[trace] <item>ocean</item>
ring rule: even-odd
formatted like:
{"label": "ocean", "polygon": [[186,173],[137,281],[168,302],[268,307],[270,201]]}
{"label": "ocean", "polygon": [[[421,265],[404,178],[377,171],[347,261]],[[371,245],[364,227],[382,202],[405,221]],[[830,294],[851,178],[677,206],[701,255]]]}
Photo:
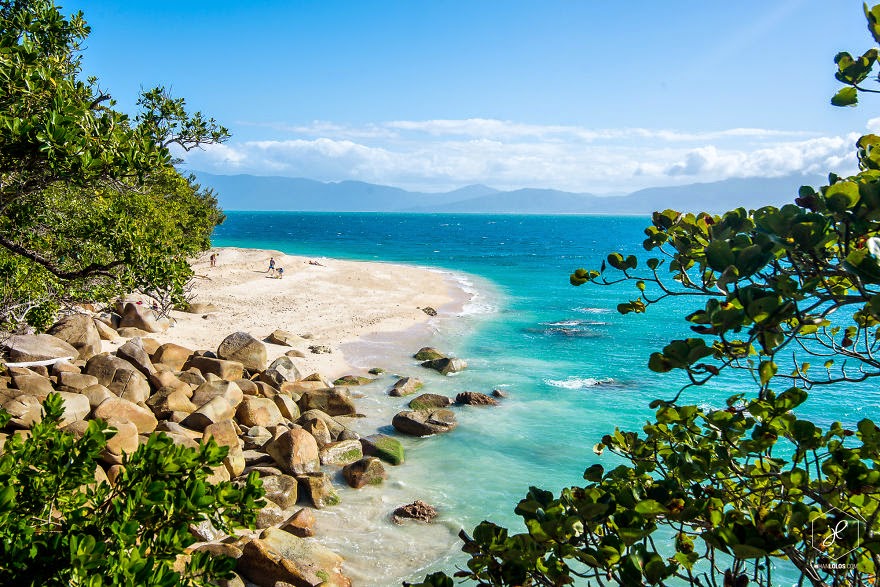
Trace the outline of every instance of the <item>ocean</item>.
{"label": "ocean", "polygon": [[[296,255],[416,264],[445,272],[472,296],[454,315],[431,323],[430,330],[377,339],[351,349],[354,364],[362,367],[381,366],[396,374],[421,376],[427,383],[423,391],[454,396],[457,392],[503,390],[510,396],[494,408],[455,408],[460,426],[448,435],[406,440],[407,462],[399,467],[388,467],[389,480],[383,489],[344,490],[338,510],[320,512],[319,524],[346,526],[327,545],[345,555],[349,572],[357,585],[399,585],[401,580],[419,581],[430,570],[444,569],[451,573],[466,560],[456,536],[461,527],[469,531],[482,520],[491,520],[518,532],[525,530],[513,510],[532,484],[558,493],[561,488],[583,483],[582,472],[593,463],[614,466],[613,456],[596,457],[591,448],[615,427],[638,431],[654,415],[647,405],[656,398],[671,398],[686,381],[679,373],[656,375],[647,368],[648,355],[673,339],[692,335],[684,318],[692,309],[693,300],[670,299],[641,315],[619,315],[615,305],[638,295],[634,284],[571,287],[567,278],[577,267],[597,268],[609,251],[647,257],[641,245],[649,218],[637,217],[258,212],[227,212],[227,221],[215,230],[214,245],[273,249]],[[880,416],[880,393],[872,385],[855,394],[845,388],[819,390],[801,409],[823,427],[836,420],[851,424],[862,418]],[[409,400],[390,398],[384,392],[393,380],[387,376],[361,391],[367,417],[357,425],[364,431],[377,427],[390,432],[390,417]],[[755,383],[742,375],[726,377],[710,386],[685,390],[681,402],[720,407],[729,395],[754,392]],[[469,369],[451,378],[430,374],[409,357],[429,334],[431,346],[468,361]],[[387,513],[413,495],[439,509],[441,521],[429,529],[412,525],[394,527]]]}

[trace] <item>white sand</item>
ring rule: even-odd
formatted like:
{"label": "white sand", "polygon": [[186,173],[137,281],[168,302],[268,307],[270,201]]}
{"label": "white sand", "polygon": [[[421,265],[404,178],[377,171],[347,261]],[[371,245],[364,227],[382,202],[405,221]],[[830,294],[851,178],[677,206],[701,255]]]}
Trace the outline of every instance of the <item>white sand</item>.
{"label": "white sand", "polygon": [[[261,340],[278,328],[310,339],[293,347],[304,352],[306,357],[293,360],[303,374],[318,372],[332,379],[353,371],[340,352],[340,346],[370,334],[399,332],[431,319],[420,307],[439,308],[454,301],[453,282],[440,273],[415,266],[292,256],[275,251],[234,248],[218,248],[202,255],[192,264],[196,274],[193,303],[212,303],[217,310],[207,314],[171,313],[176,323],[165,333],[151,336],[160,342],[173,342],[194,349],[215,350],[224,337],[236,331],[244,331]],[[292,349],[288,347],[266,343],[269,361]],[[276,266],[284,269],[283,279],[271,278],[267,272],[270,256],[275,258]],[[333,350],[328,354],[313,354],[307,347],[321,344]],[[210,267],[209,256],[211,252],[218,254],[217,267]],[[311,265],[308,261],[318,261],[321,265]]]}

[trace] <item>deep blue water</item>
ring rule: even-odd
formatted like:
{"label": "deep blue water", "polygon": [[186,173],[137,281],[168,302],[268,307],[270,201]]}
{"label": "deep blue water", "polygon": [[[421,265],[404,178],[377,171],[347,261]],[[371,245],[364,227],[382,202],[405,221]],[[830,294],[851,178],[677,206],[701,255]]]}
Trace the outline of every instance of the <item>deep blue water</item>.
{"label": "deep blue water", "polygon": [[[420,478],[430,478],[428,493],[457,524],[469,529],[484,518],[521,528],[511,510],[532,484],[555,490],[581,482],[584,469],[595,462],[614,462],[594,455],[591,447],[616,426],[636,431],[653,415],[647,404],[659,397],[670,398],[685,381],[677,374],[656,375],[647,369],[648,355],[672,339],[692,336],[683,317],[693,308],[680,300],[670,300],[642,315],[620,316],[615,305],[638,295],[633,283],[610,287],[569,285],[568,276],[576,267],[597,268],[608,251],[647,256],[641,245],[648,219],[635,217],[293,213],[281,212],[231,212],[213,236],[215,245],[276,249],[290,254],[399,262],[438,267],[475,276],[482,311],[454,320],[439,332],[437,347],[468,360],[471,367],[457,378],[428,380],[428,390],[449,395],[465,390],[489,392],[498,387],[511,394],[501,408],[459,411],[460,428],[444,437],[412,442],[407,448]],[[824,425],[836,419],[850,423],[878,415],[878,393],[869,388],[862,393],[828,390],[813,395],[804,409]],[[729,394],[754,391],[754,383],[741,377],[728,377],[716,386],[686,390],[682,402],[720,406]]]}

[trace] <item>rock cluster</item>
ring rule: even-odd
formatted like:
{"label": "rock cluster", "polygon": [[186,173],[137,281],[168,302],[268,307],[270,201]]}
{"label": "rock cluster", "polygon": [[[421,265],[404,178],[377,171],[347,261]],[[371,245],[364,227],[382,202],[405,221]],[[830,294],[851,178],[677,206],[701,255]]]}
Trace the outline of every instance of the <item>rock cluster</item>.
{"label": "rock cluster", "polygon": [[427,368],[436,370],[443,375],[447,375],[459,372],[467,368],[467,362],[462,359],[449,357],[432,347],[423,347],[413,357],[420,361],[421,366]]}
{"label": "rock cluster", "polygon": [[[238,573],[258,586],[273,586],[281,582],[297,585],[350,585],[341,570],[342,559],[311,539],[313,519],[308,508],[323,508],[337,504],[340,498],[331,480],[341,468],[345,482],[356,488],[382,483],[388,477],[382,462],[402,464],[404,451],[398,440],[380,435],[362,439],[338,418],[357,415],[349,390],[315,374],[303,377],[287,355],[268,364],[264,343],[245,332],[232,333],[213,350],[192,350],[172,343],[160,344],[145,336],[132,337],[111,354],[101,352],[100,340],[121,337],[112,322],[81,315],[68,317],[53,326],[50,334],[10,336],[1,346],[11,363],[43,362],[31,367],[9,366],[0,380],[0,405],[13,416],[6,430],[0,432],[0,444],[9,434],[25,432],[42,418],[41,403],[50,392],[61,393],[65,406],[62,425],[72,433],[84,430],[84,421],[100,417],[118,430],[105,449],[95,478],[114,480],[117,466],[155,431],[167,434],[176,444],[194,447],[210,439],[230,449],[223,465],[213,471],[212,482],[233,479],[256,471],[264,483],[266,506],[259,512],[257,523],[263,534],[234,540],[205,529],[192,529],[205,543],[197,548],[230,554],[238,559]],[[138,306],[131,303],[123,305],[115,326],[149,332],[161,326]],[[291,340],[278,331],[269,338]],[[341,380],[349,384],[362,383],[353,377]]]}
{"label": "rock cluster", "polygon": [[[348,387],[367,384],[375,380],[351,374],[332,382],[318,373],[303,376],[291,359],[303,354],[293,350],[269,363],[264,342],[243,331],[230,334],[213,350],[194,350],[172,343],[160,344],[148,336],[168,326],[144,305],[131,302],[118,305],[114,314],[70,316],[56,323],[47,334],[10,336],[0,346],[11,363],[25,363],[31,366],[9,366],[0,380],[0,405],[13,416],[6,430],[0,431],[0,447],[9,434],[26,432],[42,418],[41,403],[50,392],[60,393],[65,405],[62,425],[73,434],[82,433],[87,420],[99,417],[118,430],[103,453],[95,478],[114,481],[125,454],[132,452],[154,432],[165,433],[177,444],[195,448],[211,439],[230,450],[222,466],[214,469],[211,481],[230,480],[255,472],[262,478],[266,503],[256,519],[260,535],[230,538],[202,523],[191,531],[204,542],[195,549],[234,556],[240,575],[257,586],[294,585],[351,585],[341,570],[342,559],[313,540],[314,509],[333,506],[341,500],[332,480],[338,473],[353,489],[382,484],[388,477],[384,463],[397,466],[404,462],[404,447],[398,439],[380,433],[362,437],[347,427],[344,419],[358,415]],[[396,430],[407,435],[424,436],[448,432],[458,426],[451,405],[494,406],[498,400],[486,394],[465,391],[452,398],[427,392],[417,396],[391,422]],[[462,370],[467,364],[426,346],[415,355],[422,365],[446,374]],[[438,514],[430,505],[420,501],[395,509],[393,520],[408,518],[430,521]],[[415,394],[424,384],[416,377],[400,377],[387,393],[399,397]],[[300,344],[308,339],[278,329],[263,340],[278,345]],[[128,338],[113,354],[101,352],[101,341]],[[310,346],[312,353],[331,352],[328,347]]]}

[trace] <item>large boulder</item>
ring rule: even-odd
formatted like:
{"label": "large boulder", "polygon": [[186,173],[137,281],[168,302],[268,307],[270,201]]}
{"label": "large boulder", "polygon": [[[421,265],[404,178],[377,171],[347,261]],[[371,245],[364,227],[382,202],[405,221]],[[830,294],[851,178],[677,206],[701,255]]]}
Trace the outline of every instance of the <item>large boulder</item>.
{"label": "large boulder", "polygon": [[451,406],[453,402],[451,397],[435,394],[426,393],[418,396],[409,402],[409,407],[414,410],[421,410],[441,408],[445,408]]}
{"label": "large boulder", "polygon": [[447,409],[438,409],[434,410],[421,410],[403,411],[395,415],[392,421],[393,427],[402,433],[417,436],[425,436],[448,432],[454,429],[457,425],[454,413]]}
{"label": "large boulder", "polygon": [[322,420],[326,425],[333,440],[337,439],[346,428],[339,421],[320,410],[313,409],[303,412],[297,422],[300,426],[307,427],[309,422],[316,419]]}
{"label": "large boulder", "polygon": [[298,497],[298,482],[296,478],[285,474],[279,475],[270,475],[261,477],[266,499],[275,503],[280,507],[285,510],[292,508],[296,504]]}
{"label": "large boulder", "polygon": [[237,477],[243,473],[245,466],[245,460],[243,452],[243,442],[238,438],[236,427],[232,420],[222,420],[222,421],[211,424],[206,427],[202,439],[203,444],[212,439],[220,446],[228,447],[229,451],[226,458],[224,460],[224,464],[227,468],[231,477]]}
{"label": "large boulder", "polygon": [[162,419],[168,419],[176,412],[192,413],[197,410],[199,406],[193,404],[183,391],[169,387],[165,387],[158,390],[147,399],[145,403],[152,409],[157,418]]}
{"label": "large boulder", "polygon": [[303,429],[299,428],[294,428],[283,433],[265,445],[264,449],[285,472],[298,475],[305,473],[317,471],[320,466],[319,450],[315,438]]}
{"label": "large boulder", "polygon": [[244,365],[240,362],[223,360],[211,357],[193,355],[184,364],[183,369],[186,370],[193,368],[197,369],[202,375],[213,374],[226,381],[234,381],[242,378],[244,369]]}
{"label": "large boulder", "polygon": [[24,368],[25,373],[13,375],[12,379],[13,383],[18,390],[20,394],[32,395],[39,398],[41,402],[51,393],[55,391],[50,379],[32,372]]}
{"label": "large boulder", "polygon": [[236,411],[236,418],[239,424],[246,426],[261,426],[266,427],[284,423],[285,419],[281,412],[272,399],[252,396],[244,396]]}
{"label": "large boulder", "polygon": [[176,371],[182,370],[184,365],[189,357],[193,354],[193,351],[183,346],[172,343],[166,343],[159,346],[152,356],[152,360],[154,364],[159,363],[166,365]]}
{"label": "large boulder", "polygon": [[221,397],[228,401],[231,406],[235,408],[242,402],[244,395],[237,383],[230,381],[218,380],[207,381],[199,386],[192,393],[191,402],[197,406],[201,406],[205,404],[216,397]]}
{"label": "large boulder", "polygon": [[314,409],[320,410],[331,416],[347,416],[356,414],[356,410],[350,394],[348,390],[344,388],[331,388],[327,389],[305,390],[297,403],[303,412]]}
{"label": "large boulder", "polygon": [[361,444],[358,440],[341,440],[326,444],[319,449],[319,457],[322,465],[346,465],[357,461],[364,457]]}
{"label": "large boulder", "polygon": [[373,457],[366,457],[347,465],[343,469],[343,475],[349,486],[357,489],[367,485],[380,485],[388,477],[380,459]]}
{"label": "large boulder", "polygon": [[203,431],[212,424],[225,420],[232,419],[235,413],[234,409],[229,402],[223,397],[217,396],[201,406],[182,421],[180,423],[184,426],[191,429]]}
{"label": "large boulder", "polygon": [[129,362],[121,358],[107,354],[99,354],[88,360],[84,373],[97,377],[100,384],[108,388],[115,394],[123,398],[136,403],[144,402],[150,395],[150,387],[146,377]]}
{"label": "large boulder", "polygon": [[276,528],[267,528],[259,538],[247,542],[242,549],[242,555],[237,561],[237,570],[246,578],[260,587],[273,587],[277,584],[286,584],[298,587],[350,587],[351,581],[342,574],[343,559],[314,540],[307,540]]}
{"label": "large boulder", "polygon": [[37,334],[35,335],[14,335],[0,342],[0,350],[6,351],[10,362],[26,362],[65,358],[77,358],[79,354],[78,350],[66,341],[48,334]]}
{"label": "large boulder", "polygon": [[154,431],[159,422],[151,410],[124,399],[117,397],[113,397],[105,400],[96,408],[93,411],[93,417],[102,419],[106,421],[115,418],[133,423],[137,428],[139,434],[148,434]]}
{"label": "large boulder", "polygon": [[413,377],[403,377],[396,381],[388,392],[390,396],[399,397],[410,395],[418,391],[423,386],[423,382],[417,378]]}
{"label": "large boulder", "polygon": [[90,375],[72,372],[62,372],[57,375],[58,383],[56,387],[59,391],[65,391],[77,393],[93,385],[99,384],[98,378]]}
{"label": "large boulder", "polygon": [[53,325],[47,333],[68,343],[79,351],[78,358],[86,360],[102,351],[101,337],[92,317],[82,314],[76,314],[64,318]]}
{"label": "large boulder", "polygon": [[[301,508],[283,524],[279,527],[283,530],[291,533],[297,536],[304,537],[309,537],[314,535],[315,516],[310,508]],[[265,480],[264,485],[265,488]]]}
{"label": "large boulder", "polygon": [[261,372],[260,380],[278,389],[286,382],[292,382],[298,380],[302,375],[288,356],[281,356],[274,360],[265,371]]}
{"label": "large boulder", "polygon": [[363,437],[360,440],[364,454],[377,457],[384,461],[394,465],[401,465],[404,461],[404,449],[400,441],[393,437],[382,434],[376,434]]}
{"label": "large boulder", "polygon": [[245,332],[236,332],[224,338],[217,350],[217,354],[220,359],[240,362],[248,371],[255,372],[265,370],[267,365],[267,353],[265,344]]}
{"label": "large boulder", "polygon": [[117,349],[116,356],[127,361],[145,376],[148,377],[156,372],[156,371],[140,337],[134,337]]}
{"label": "large boulder", "polygon": [[115,341],[121,337],[112,326],[101,320],[94,318],[93,322],[101,340]]}
{"label": "large boulder", "polygon": [[294,423],[299,418],[301,413],[298,406],[294,400],[294,399],[286,395],[279,393],[272,398],[283,417]]}
{"label": "large boulder", "polygon": [[3,401],[2,408],[11,416],[10,427],[28,429],[42,421],[43,413],[40,398],[32,395],[22,394],[14,398]]}
{"label": "large boulder", "polygon": [[302,427],[314,437],[319,447],[320,448],[333,442],[333,438],[325,421],[318,418],[314,418],[304,423]]}
{"label": "large boulder", "polygon": [[117,430],[116,434],[108,440],[101,457],[106,462],[110,464],[121,464],[123,453],[131,454],[138,448],[139,442],[139,434],[137,426],[133,422],[120,418],[112,417],[107,420],[107,424]]}
{"label": "large boulder", "polygon": [[456,358],[441,358],[439,359],[430,360],[420,363],[422,367],[433,369],[444,375],[460,372],[467,367],[467,363],[465,360]]}
{"label": "large boulder", "polygon": [[124,305],[121,313],[120,328],[130,327],[135,328],[151,333],[165,332],[169,325],[167,319],[159,319],[154,311],[148,305],[129,302]]}
{"label": "large boulder", "polygon": [[329,475],[323,472],[318,471],[298,475],[297,478],[300,483],[300,492],[309,499],[317,510],[328,506],[337,505],[340,501],[339,495],[333,486]]}

